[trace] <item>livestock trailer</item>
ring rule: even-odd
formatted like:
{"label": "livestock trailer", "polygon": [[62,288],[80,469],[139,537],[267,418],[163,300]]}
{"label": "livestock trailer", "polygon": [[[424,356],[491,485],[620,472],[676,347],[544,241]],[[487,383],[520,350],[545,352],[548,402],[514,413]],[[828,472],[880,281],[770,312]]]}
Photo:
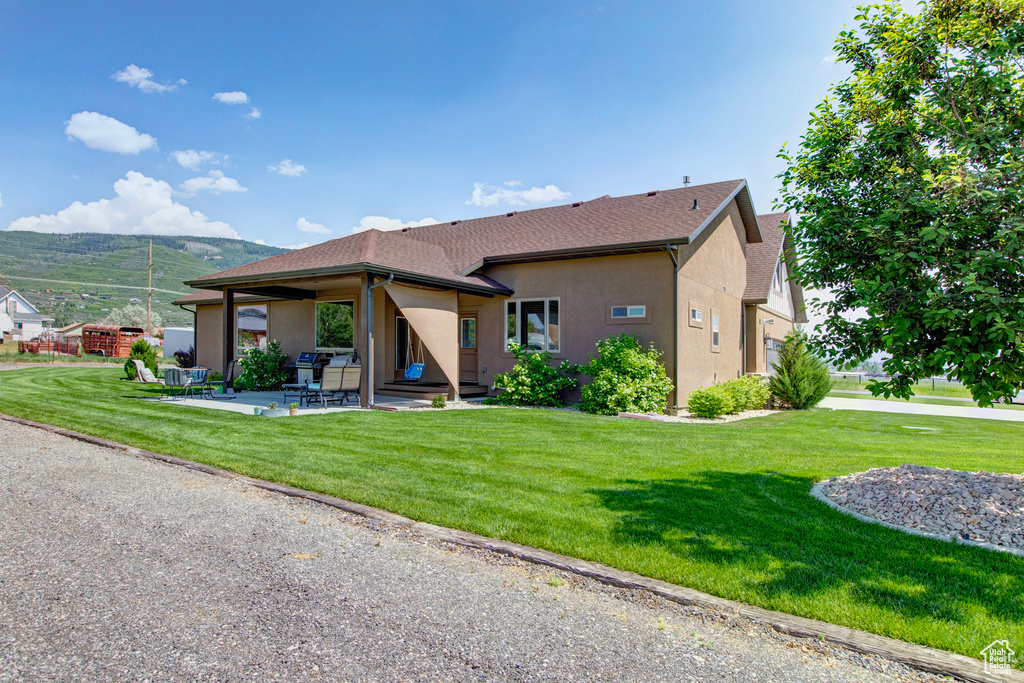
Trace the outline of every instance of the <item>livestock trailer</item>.
{"label": "livestock trailer", "polygon": [[83,342],[83,352],[87,354],[115,357],[129,358],[132,343],[145,337],[144,329],[137,327],[90,324],[84,326],[82,338]]}

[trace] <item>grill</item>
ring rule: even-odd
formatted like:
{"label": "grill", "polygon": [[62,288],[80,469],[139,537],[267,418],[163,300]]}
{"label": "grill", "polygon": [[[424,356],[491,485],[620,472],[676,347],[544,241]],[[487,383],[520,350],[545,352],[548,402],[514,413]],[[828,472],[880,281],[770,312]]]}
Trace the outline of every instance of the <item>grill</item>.
{"label": "grill", "polygon": [[321,378],[323,367],[329,363],[330,358],[326,353],[312,352],[304,352],[299,354],[297,359],[294,364],[297,372],[297,382],[300,384],[317,381]]}

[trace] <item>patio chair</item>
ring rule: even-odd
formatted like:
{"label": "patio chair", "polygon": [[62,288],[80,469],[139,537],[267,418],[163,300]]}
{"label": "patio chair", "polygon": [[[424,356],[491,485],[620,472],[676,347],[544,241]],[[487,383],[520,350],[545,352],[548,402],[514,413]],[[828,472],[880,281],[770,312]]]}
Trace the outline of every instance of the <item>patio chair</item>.
{"label": "patio chair", "polygon": [[[227,377],[222,380],[218,380],[212,381],[207,379],[203,385],[209,399],[214,399],[213,389],[221,385],[225,391],[233,385],[235,371],[238,361],[234,359],[229,365]],[[229,396],[225,393],[220,396],[219,400],[233,400],[235,396]]]}
{"label": "patio chair", "polygon": [[136,368],[136,381],[146,384],[158,384],[161,388],[161,399],[164,393],[167,388],[165,382],[154,375],[152,371],[147,368],[141,360],[137,359],[131,359]]}
{"label": "patio chair", "polygon": [[332,400],[335,393],[341,390],[343,375],[345,367],[341,366],[327,366],[323,368],[323,374],[320,381],[307,383],[306,392],[306,405],[309,406],[314,398],[320,401],[325,409],[330,396]]}
{"label": "patio chair", "polygon": [[349,365],[342,368],[344,369],[341,385],[336,393],[340,393],[341,397],[340,402],[343,404],[350,394],[353,394],[353,400],[357,400],[360,390],[361,370],[361,366],[357,365]]}
{"label": "patio chair", "polygon": [[187,397],[192,391],[193,385],[193,381],[191,376],[181,368],[170,368],[164,371],[164,377],[163,381],[166,386],[168,398],[174,398],[173,391],[174,388],[179,388],[178,397]]}

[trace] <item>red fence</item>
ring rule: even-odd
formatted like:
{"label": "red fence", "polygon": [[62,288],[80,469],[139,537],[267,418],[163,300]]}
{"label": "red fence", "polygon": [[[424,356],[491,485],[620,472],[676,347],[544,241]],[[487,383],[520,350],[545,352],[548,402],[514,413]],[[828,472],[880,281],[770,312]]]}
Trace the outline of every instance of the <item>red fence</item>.
{"label": "red fence", "polygon": [[41,335],[30,341],[19,341],[19,353],[44,354],[51,355],[55,354],[79,356],[81,348],[81,337],[50,333]]}

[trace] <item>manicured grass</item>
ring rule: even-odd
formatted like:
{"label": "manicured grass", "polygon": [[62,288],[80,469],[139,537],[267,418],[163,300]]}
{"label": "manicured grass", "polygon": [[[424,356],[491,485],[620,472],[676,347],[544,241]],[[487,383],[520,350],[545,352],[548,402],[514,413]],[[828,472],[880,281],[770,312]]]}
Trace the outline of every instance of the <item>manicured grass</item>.
{"label": "manicured grass", "polygon": [[[916,396],[938,396],[968,398],[972,398],[970,391],[960,384],[938,379],[933,383],[930,379],[914,385],[913,391]],[[868,390],[867,385],[870,379],[864,379],[833,377],[833,390]]]}
{"label": "manicured grass", "polygon": [[53,362],[64,363],[99,363],[123,364],[126,359],[109,358],[91,355],[76,356],[62,355],[19,353],[17,342],[9,340],[0,345],[0,363],[30,362],[35,363],[49,363]]}
{"label": "manicured grass", "polygon": [[[915,403],[961,407],[978,407],[975,402],[959,400],[952,398],[947,398],[924,396],[914,396],[909,399],[910,402]],[[838,390],[834,390],[829,393],[831,397],[856,399],[900,402],[905,400],[892,397],[888,399],[882,397],[877,397],[867,394]],[[1024,410],[1024,405],[1018,404],[997,404],[990,406],[992,408],[1010,410]]]}
{"label": "manicured grass", "polygon": [[[0,372],[0,411],[392,510],[412,518],[519,542],[603,563],[744,602],[858,628],[975,657],[995,638],[1020,643],[1024,635],[1024,558],[925,539],[853,520],[808,497],[811,484],[828,476],[905,463],[1002,472],[1022,472],[1024,425],[991,421],[833,411],[796,412],[720,425],[653,423],[551,411],[505,409],[425,412],[356,412],[276,420],[134,400],[157,391],[119,380],[115,369],[43,368]],[[903,426],[928,426],[938,431],[920,432]]]}

